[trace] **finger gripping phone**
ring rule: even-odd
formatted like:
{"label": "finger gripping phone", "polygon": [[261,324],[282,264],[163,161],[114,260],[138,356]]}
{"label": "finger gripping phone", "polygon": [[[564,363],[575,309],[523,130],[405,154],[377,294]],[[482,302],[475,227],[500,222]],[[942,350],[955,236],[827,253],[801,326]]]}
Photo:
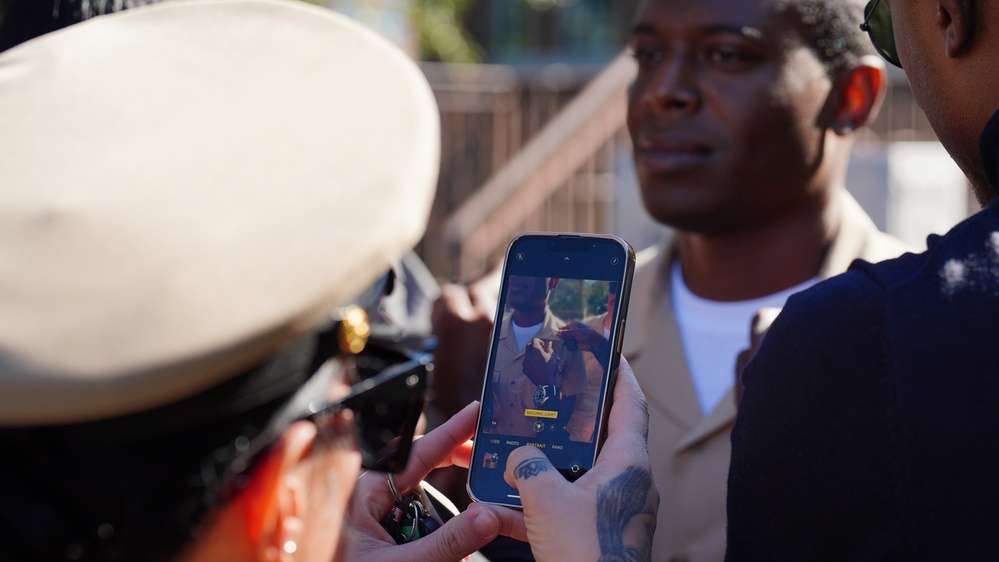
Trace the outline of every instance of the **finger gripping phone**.
{"label": "finger gripping phone", "polygon": [[520,508],[518,491],[505,483],[503,474],[510,451],[529,444],[540,449],[567,479],[576,480],[592,467],[603,438],[616,376],[636,254],[627,242],[615,236],[559,233],[524,233],[513,240],[507,249],[496,316],[481,397],[481,404],[468,476],[468,491],[472,500]]}

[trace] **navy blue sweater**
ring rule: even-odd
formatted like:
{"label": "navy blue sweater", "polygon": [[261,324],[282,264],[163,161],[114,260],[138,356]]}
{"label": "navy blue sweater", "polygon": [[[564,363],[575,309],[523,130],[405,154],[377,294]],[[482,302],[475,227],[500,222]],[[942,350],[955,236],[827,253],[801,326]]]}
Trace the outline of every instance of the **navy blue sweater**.
{"label": "navy blue sweater", "polygon": [[[790,299],[744,375],[745,391],[732,435],[733,454],[729,477],[727,560],[999,560],[999,206],[994,203],[942,236],[930,236],[927,251],[876,264],[856,261],[849,271]],[[982,160],[995,187],[999,157],[999,112],[982,133]]]}

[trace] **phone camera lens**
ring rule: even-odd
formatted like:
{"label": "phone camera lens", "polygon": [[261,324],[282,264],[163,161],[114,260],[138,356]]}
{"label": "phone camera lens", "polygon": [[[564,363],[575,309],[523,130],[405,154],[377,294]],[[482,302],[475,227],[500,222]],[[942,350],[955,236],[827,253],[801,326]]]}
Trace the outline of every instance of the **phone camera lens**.
{"label": "phone camera lens", "polygon": [[519,261],[523,261],[525,256],[523,252],[517,252],[516,255],[516,259]]}
{"label": "phone camera lens", "polygon": [[619,262],[619,258],[615,257],[614,256],[611,260],[611,264],[613,265],[617,265]]}

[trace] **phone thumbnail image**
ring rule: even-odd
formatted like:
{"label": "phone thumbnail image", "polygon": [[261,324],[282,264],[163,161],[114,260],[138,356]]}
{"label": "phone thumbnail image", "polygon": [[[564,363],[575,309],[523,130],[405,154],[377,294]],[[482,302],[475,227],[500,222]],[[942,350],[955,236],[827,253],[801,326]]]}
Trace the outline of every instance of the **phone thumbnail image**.
{"label": "phone thumbnail image", "polygon": [[494,355],[494,367],[491,373],[491,396],[486,397],[491,419],[486,425],[486,432],[517,436],[542,438],[548,441],[568,440],[587,443],[593,440],[600,395],[610,357],[610,325],[616,305],[618,286],[616,282],[511,275],[504,299],[504,313]]}
{"label": "phone thumbnail image", "polygon": [[494,469],[498,467],[499,453],[494,453],[486,452],[484,456],[483,465],[484,468]]}

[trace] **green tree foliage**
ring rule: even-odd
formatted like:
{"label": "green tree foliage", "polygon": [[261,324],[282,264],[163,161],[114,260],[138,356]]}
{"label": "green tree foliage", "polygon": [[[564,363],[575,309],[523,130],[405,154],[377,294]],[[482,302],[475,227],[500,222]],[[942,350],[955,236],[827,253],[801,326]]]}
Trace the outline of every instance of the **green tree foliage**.
{"label": "green tree foliage", "polygon": [[483,59],[482,49],[472,38],[461,21],[461,17],[469,8],[474,0],[417,0],[415,4],[415,19],[420,42],[422,59],[454,63],[480,63]]}
{"label": "green tree foliage", "polygon": [[607,302],[609,291],[609,282],[595,282],[588,285],[588,289],[585,296],[587,305],[586,316],[590,316],[604,313],[607,309]]}
{"label": "green tree foliage", "polygon": [[587,317],[605,313],[609,288],[609,283],[605,281],[587,281],[575,279],[562,279],[549,296],[549,308],[556,316],[566,321],[581,320]]}

